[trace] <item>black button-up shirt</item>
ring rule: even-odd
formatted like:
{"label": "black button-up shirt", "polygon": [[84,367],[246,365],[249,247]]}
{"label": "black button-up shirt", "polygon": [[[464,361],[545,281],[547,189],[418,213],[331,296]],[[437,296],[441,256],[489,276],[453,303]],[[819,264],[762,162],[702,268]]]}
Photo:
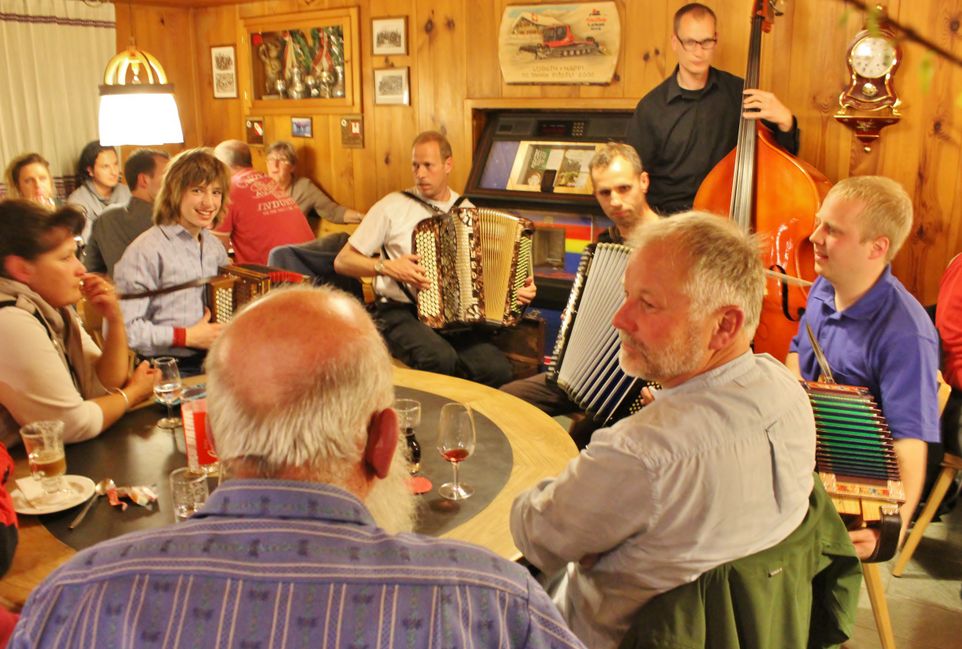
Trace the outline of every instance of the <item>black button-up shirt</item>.
{"label": "black button-up shirt", "polygon": [[[636,149],[651,180],[647,197],[648,203],[662,215],[690,209],[698,188],[711,169],[735,147],[741,113],[744,82],[742,78],[711,67],[708,80],[704,89],[693,91],[682,89],[677,83],[677,66],[672,75],[647,94],[637,105],[629,130],[627,142]],[[772,130],[779,145],[795,155],[798,150],[799,132],[795,118],[790,132],[783,133],[773,124],[765,122]]]}

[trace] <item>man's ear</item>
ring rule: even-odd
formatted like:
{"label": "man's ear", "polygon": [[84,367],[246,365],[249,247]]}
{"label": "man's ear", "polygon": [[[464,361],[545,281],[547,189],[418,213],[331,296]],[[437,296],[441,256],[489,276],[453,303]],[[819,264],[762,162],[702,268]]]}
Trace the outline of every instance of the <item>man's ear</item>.
{"label": "man's ear", "polygon": [[364,461],[367,466],[380,480],[388,475],[393,459],[394,454],[397,450],[399,429],[396,412],[390,408],[373,413],[368,426],[368,436],[364,454]]}
{"label": "man's ear", "polygon": [[727,306],[722,308],[717,320],[710,342],[709,347],[714,350],[721,349],[729,345],[733,339],[737,337],[743,329],[745,317],[743,311],[739,308],[735,306]]}
{"label": "man's ear", "polygon": [[889,238],[885,236],[878,236],[872,243],[870,253],[870,258],[873,259],[884,258],[887,256],[891,243]]}
{"label": "man's ear", "polygon": [[32,274],[33,268],[31,262],[24,258],[16,255],[9,255],[4,261],[4,269],[7,276],[21,283],[27,284]]}

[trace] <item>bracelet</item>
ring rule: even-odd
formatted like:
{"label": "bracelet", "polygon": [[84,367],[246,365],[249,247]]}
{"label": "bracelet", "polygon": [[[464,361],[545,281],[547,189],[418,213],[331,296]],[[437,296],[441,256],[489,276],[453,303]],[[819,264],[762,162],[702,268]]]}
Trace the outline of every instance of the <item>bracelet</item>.
{"label": "bracelet", "polygon": [[112,394],[120,394],[123,398],[125,402],[125,411],[129,410],[130,406],[129,398],[126,394],[123,389],[119,388],[111,388],[107,391]]}

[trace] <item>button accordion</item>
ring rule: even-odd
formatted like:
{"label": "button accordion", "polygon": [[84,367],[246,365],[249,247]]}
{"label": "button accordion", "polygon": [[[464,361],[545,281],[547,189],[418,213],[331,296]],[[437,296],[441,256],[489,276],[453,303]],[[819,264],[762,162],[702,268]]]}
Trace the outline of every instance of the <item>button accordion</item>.
{"label": "button accordion", "polygon": [[496,209],[472,208],[458,208],[423,220],[416,226],[412,235],[412,251],[418,255],[431,286],[417,293],[416,299],[418,318],[435,329],[485,323],[497,326],[507,326],[517,323],[525,307],[518,299],[518,292],[533,273],[532,256],[533,222]]}
{"label": "button accordion", "polygon": [[905,498],[891,433],[881,410],[867,388],[827,383],[802,381],[810,399],[816,423],[816,469],[829,495],[849,529],[870,526],[879,528],[880,536],[875,553],[868,561],[885,561],[895,555],[902,523],[898,511]]}
{"label": "button accordion", "polygon": [[207,302],[211,311],[213,322],[222,323],[228,322],[236,311],[246,303],[259,297],[278,285],[285,284],[303,283],[308,280],[306,276],[281,269],[252,264],[222,266],[219,270],[220,274],[216,277],[209,280],[207,284]]}
{"label": "button accordion", "polygon": [[548,379],[555,382],[573,402],[603,426],[629,415],[641,409],[641,390],[648,382],[626,374],[619,365],[620,342],[618,333],[612,324],[612,318],[621,305],[624,295],[622,280],[631,250],[628,246],[610,243],[590,244],[583,253],[562,319],[549,368]]}

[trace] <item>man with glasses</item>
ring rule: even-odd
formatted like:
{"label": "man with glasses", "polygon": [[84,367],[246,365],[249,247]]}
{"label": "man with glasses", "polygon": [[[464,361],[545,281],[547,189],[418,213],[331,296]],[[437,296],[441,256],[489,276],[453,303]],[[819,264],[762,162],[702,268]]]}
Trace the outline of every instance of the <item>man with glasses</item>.
{"label": "man with glasses", "polygon": [[663,215],[690,209],[697,189],[710,170],[735,147],[740,118],[761,119],[771,128],[779,145],[793,154],[797,153],[799,133],[794,115],[772,93],[757,89],[744,89],[744,79],[710,66],[717,46],[716,17],[710,8],[697,2],[683,5],[675,14],[671,46],[679,62],[672,75],[647,94],[637,106],[629,129],[627,143],[635,147],[652,181],[647,202]]}

